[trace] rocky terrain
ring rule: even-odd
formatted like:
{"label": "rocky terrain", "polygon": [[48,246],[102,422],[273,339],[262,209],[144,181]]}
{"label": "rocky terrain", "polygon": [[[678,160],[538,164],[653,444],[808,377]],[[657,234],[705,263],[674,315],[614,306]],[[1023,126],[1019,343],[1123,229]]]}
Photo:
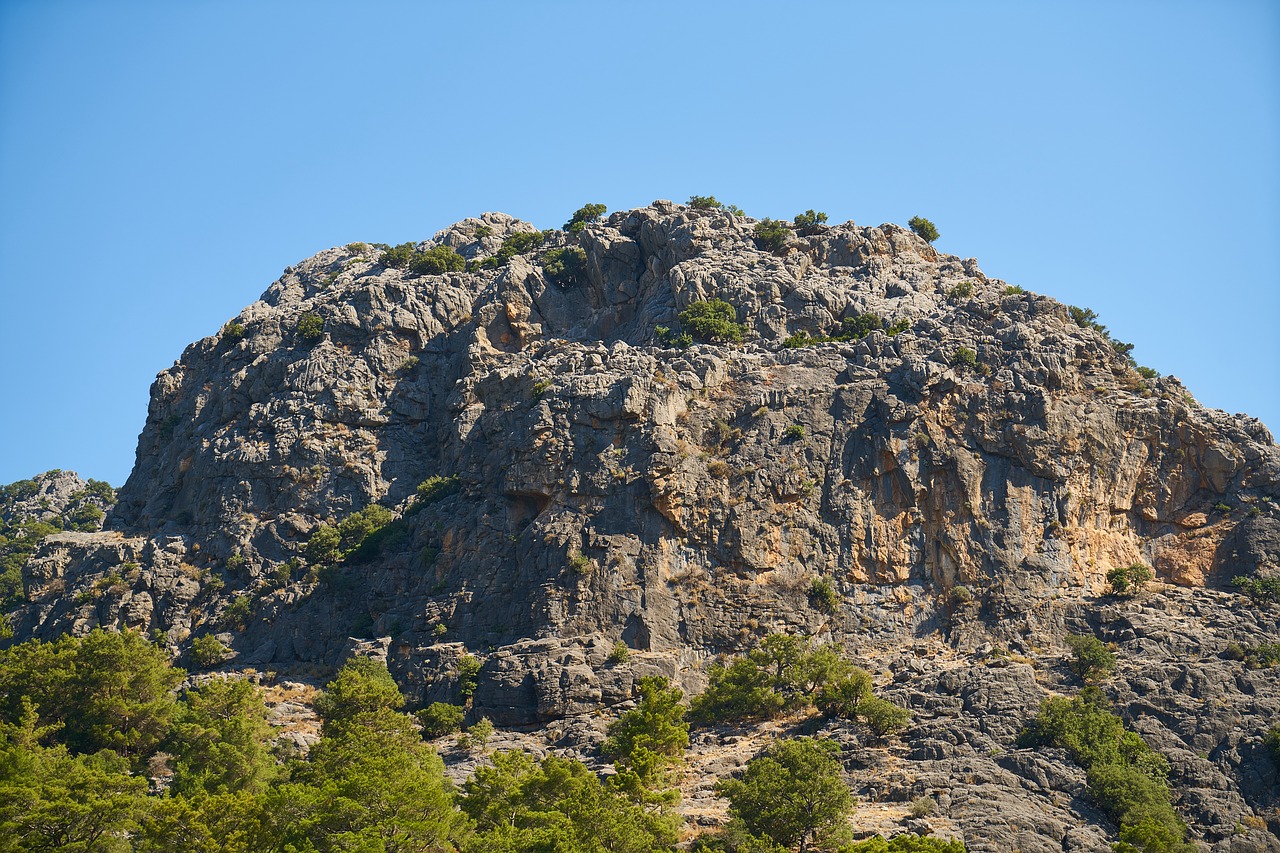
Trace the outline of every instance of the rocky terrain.
{"label": "rocky terrain", "polygon": [[[1014,741],[1046,697],[1079,689],[1063,662],[1067,634],[1093,634],[1115,645],[1120,665],[1104,689],[1128,724],[1171,762],[1175,805],[1205,851],[1280,850],[1280,781],[1262,737],[1280,718],[1278,672],[1233,659],[1230,648],[1280,642],[1280,604],[1241,596],[1231,581],[1280,575],[1280,450],[1260,421],[1203,409],[1176,379],[1139,371],[1096,324],[1074,320],[1066,305],[986,277],[975,261],[946,255],[900,226],[811,225],[775,252],[757,246],[753,220],[728,211],[661,202],[604,218],[486,266],[511,236],[537,230],[501,213],[460,221],[417,248],[450,247],[472,262],[466,270],[425,275],[380,264],[381,250],[362,243],[327,250],[291,268],[218,334],[195,343],[155,383],[134,469],[100,531],[51,534],[23,567],[23,601],[9,617],[19,638],[129,626],[155,635],[183,656],[195,637],[212,633],[236,653],[228,665],[320,680],[351,652],[383,656],[414,704],[459,699],[457,663],[466,654],[483,661],[470,713],[490,719],[514,741],[593,756],[610,714],[631,700],[636,678],[662,673],[696,694],[716,656],[743,651],[768,632],[802,633],[842,645],[915,720],[900,738],[881,743],[848,724],[798,716],[776,730],[820,731],[842,742],[847,775],[861,802],[853,824],[878,832],[891,825],[965,839],[971,851],[1108,850],[1116,830],[1085,794],[1084,772],[1057,749],[1019,749]],[[683,805],[693,819],[713,824],[724,815],[707,781],[741,766],[775,729],[707,731],[695,738]],[[376,504],[392,511],[378,538],[334,566],[306,557],[315,532]],[[743,342],[668,346],[686,307],[717,298],[735,307]],[[1148,565],[1156,580],[1135,597],[1108,596],[1108,571]],[[581,248],[586,268],[568,281],[543,267],[557,248]],[[810,343],[869,313],[883,322],[860,338]],[[906,807],[923,796],[937,807],[913,818]]]}

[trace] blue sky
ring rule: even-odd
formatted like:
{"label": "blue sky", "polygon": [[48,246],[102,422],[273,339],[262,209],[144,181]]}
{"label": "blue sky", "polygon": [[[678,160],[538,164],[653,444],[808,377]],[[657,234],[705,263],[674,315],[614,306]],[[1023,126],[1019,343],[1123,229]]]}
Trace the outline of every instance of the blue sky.
{"label": "blue sky", "polygon": [[417,241],[464,217],[498,209],[551,228],[588,200],[617,209],[710,193],[757,216],[789,217],[810,207],[865,225],[928,216],[941,230],[940,250],[978,259],[985,273],[1096,311],[1142,363],[1179,377],[1206,406],[1250,413],[1280,431],[1280,3],[1246,0],[1131,2],[556,3],[96,2],[5,0],[0,6],[0,484],[58,466],[121,485],[131,467],[153,377],[260,294],[284,267],[327,247],[353,241]]}

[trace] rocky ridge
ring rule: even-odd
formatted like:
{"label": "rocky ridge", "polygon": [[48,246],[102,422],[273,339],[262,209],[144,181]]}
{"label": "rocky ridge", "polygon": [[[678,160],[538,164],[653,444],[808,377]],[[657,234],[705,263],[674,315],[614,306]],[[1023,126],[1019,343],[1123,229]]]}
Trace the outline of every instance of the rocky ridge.
{"label": "rocky ridge", "polygon": [[[324,251],[290,269],[220,334],[195,343],[156,381],[135,467],[102,531],[50,535],[23,569],[26,601],[12,617],[20,638],[109,626],[155,631],[179,655],[196,635],[214,633],[237,652],[234,665],[320,673],[354,649],[383,655],[415,703],[458,698],[455,664],[466,653],[484,660],[472,712],[511,729],[558,733],[554,747],[589,754],[600,740],[599,709],[625,706],[637,677],[661,673],[696,692],[713,657],[742,650],[768,631],[801,632],[841,644],[917,715],[898,746],[869,745],[835,725],[865,811],[931,794],[939,803],[938,826],[965,838],[971,850],[1105,850],[1110,827],[1083,794],[1083,771],[1058,754],[1014,749],[1014,738],[1047,695],[1073,688],[1059,661],[1065,634],[1091,632],[1117,644],[1122,667],[1108,690],[1124,717],[1173,763],[1178,807],[1208,850],[1278,850],[1277,779],[1260,737],[1280,716],[1277,679],[1222,656],[1230,645],[1280,641],[1280,607],[1227,593],[1231,579],[1280,573],[1280,450],[1259,421],[1201,408],[1175,379],[1142,377],[1101,332],[1076,324],[1063,304],[986,277],[973,260],[946,256],[901,227],[815,226],[776,254],[757,247],[750,218],[658,202],[564,233],[496,268],[421,276],[379,265],[377,249],[360,243]],[[305,544],[315,529],[377,502],[400,514],[396,537],[371,558],[331,568],[306,565]],[[658,336],[690,303],[715,298],[732,303],[747,333],[744,344],[666,348]],[[419,247],[449,246],[474,262],[496,254],[507,236],[536,229],[499,213],[450,226]],[[788,348],[788,336],[824,334],[867,312],[896,325],[856,340]],[[1158,584],[1133,600],[1105,597],[1107,571],[1137,563],[1153,567]],[[561,245],[583,249],[587,273],[570,287],[549,280],[540,259]],[[455,485],[437,501],[414,502],[416,486],[433,476]],[[297,325],[309,313],[324,321],[319,340],[306,340]],[[839,594],[833,608],[810,597],[817,578]],[[707,766],[719,773],[734,763],[709,745]],[[609,660],[619,640],[632,650],[623,664]]]}

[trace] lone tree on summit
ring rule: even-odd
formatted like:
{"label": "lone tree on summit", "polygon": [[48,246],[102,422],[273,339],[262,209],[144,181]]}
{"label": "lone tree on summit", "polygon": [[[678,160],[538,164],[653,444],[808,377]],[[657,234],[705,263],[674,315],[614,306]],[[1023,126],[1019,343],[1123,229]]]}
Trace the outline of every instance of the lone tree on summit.
{"label": "lone tree on summit", "polygon": [[914,216],[908,223],[911,230],[918,236],[930,243],[938,239],[939,233],[934,224],[929,220],[919,216]]}

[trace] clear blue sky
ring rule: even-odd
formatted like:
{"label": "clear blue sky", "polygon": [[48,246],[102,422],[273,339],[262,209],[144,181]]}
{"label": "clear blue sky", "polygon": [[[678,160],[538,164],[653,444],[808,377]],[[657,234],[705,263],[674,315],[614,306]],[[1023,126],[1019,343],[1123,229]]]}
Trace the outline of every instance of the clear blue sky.
{"label": "clear blue sky", "polygon": [[416,241],[463,217],[497,209],[551,228],[588,200],[616,209],[710,193],[757,216],[787,217],[811,207],[867,225],[924,215],[939,225],[941,250],[978,259],[985,273],[1096,311],[1142,363],[1178,376],[1205,405],[1250,413],[1280,430],[1280,4],[1266,0],[1123,2],[910,2],[387,3],[4,0],[0,8],[0,484],[58,466],[121,485],[132,465],[152,380],[193,340],[214,333],[293,262],[346,241]]}

